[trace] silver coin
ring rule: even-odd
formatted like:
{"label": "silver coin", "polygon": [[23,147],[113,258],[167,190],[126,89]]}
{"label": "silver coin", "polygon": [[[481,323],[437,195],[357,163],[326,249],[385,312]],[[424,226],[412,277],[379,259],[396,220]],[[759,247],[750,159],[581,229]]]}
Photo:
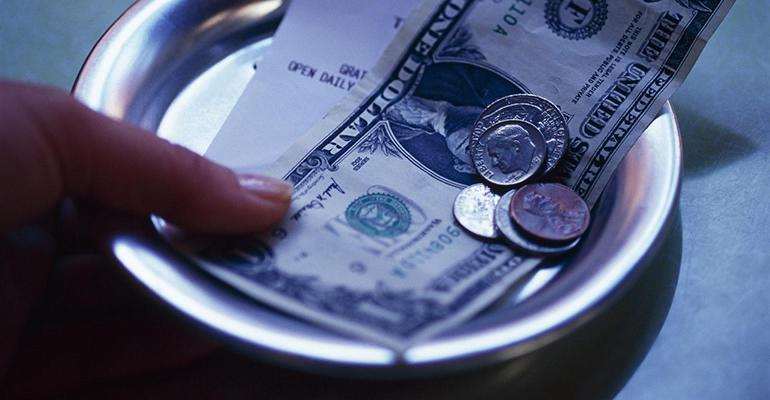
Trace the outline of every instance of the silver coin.
{"label": "silver coin", "polygon": [[582,238],[578,238],[568,244],[556,246],[549,246],[536,243],[529,240],[522,235],[514,225],[509,212],[511,202],[516,190],[511,190],[502,196],[498,202],[495,211],[495,224],[500,233],[505,237],[510,244],[529,253],[541,255],[554,255],[566,253],[576,247]]}
{"label": "silver coin", "polygon": [[499,99],[487,106],[475,123],[471,136],[469,148],[473,148],[483,133],[492,126],[498,123],[511,120],[521,120],[529,122],[536,126],[542,134],[546,144],[547,154],[543,174],[547,174],[554,169],[564,154],[569,140],[569,129],[565,118],[557,106],[550,101],[542,97],[529,94],[518,94],[504,97]]}
{"label": "silver coin", "polygon": [[481,183],[466,187],[457,196],[454,203],[454,215],[457,221],[467,230],[472,233],[481,237],[493,239],[498,237],[498,233],[495,227],[494,218],[495,208],[500,198],[500,196],[492,192],[489,187]]}
{"label": "silver coin", "polygon": [[502,186],[514,186],[522,183],[538,173],[543,165],[546,153],[544,140],[539,130],[529,122],[521,121],[505,121],[490,127],[479,139],[471,151],[471,158],[477,171],[482,178],[493,185]]}

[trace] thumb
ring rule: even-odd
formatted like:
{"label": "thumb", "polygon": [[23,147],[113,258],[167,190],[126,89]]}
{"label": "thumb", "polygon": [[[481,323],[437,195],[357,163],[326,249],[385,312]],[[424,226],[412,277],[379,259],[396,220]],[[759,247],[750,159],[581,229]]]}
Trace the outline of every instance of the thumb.
{"label": "thumb", "polygon": [[66,94],[55,90],[0,82],[0,178],[17,189],[0,201],[0,229],[23,222],[51,208],[62,197],[86,198],[105,206],[138,214],[157,213],[173,223],[187,229],[212,233],[240,233],[264,229],[278,222],[286,211],[290,202],[291,186],[277,179],[256,175],[240,176],[180,146],[172,144],[142,129],[114,120],[92,111]]}

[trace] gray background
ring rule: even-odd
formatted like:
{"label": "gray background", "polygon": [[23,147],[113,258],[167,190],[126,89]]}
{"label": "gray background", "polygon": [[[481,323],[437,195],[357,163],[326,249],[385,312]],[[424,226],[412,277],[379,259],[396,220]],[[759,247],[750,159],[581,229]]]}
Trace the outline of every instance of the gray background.
{"label": "gray background", "polygon": [[[770,144],[770,45],[767,40],[767,28],[770,21],[770,2],[766,0],[739,0],[709,44],[686,82],[672,99],[681,127],[684,143],[684,177],[681,200],[681,264],[673,303],[659,336],[636,372],[619,395],[618,399],[770,399],[770,246],[770,177],[768,159]],[[114,19],[133,2],[126,0],[0,0],[0,77],[48,84],[69,89],[90,49]]]}

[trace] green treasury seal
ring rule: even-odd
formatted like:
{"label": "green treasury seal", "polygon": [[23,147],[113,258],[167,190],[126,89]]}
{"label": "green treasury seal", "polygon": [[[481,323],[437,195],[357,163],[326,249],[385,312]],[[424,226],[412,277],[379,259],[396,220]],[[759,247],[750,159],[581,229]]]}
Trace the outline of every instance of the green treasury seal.
{"label": "green treasury seal", "polygon": [[395,237],[406,232],[411,224],[411,215],[409,210],[403,202],[393,195],[382,193],[375,193],[362,196],[353,201],[346,210],[345,215],[348,224],[356,230],[368,236],[377,237]]}

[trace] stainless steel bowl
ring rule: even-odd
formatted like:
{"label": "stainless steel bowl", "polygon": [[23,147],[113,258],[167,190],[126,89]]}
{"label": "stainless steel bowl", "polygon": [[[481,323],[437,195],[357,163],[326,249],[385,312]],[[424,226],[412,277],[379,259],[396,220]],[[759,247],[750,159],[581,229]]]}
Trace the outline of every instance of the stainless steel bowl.
{"label": "stainless steel bowl", "polygon": [[[593,227],[578,252],[565,264],[542,268],[511,294],[510,298],[463,325],[416,346],[399,356],[384,347],[336,334],[267,307],[222,284],[176,254],[148,224],[118,226],[110,235],[109,243],[114,254],[127,271],[169,305],[245,351],[269,360],[322,373],[396,377],[441,374],[515,359],[563,338],[607,309],[648,265],[645,261],[654,252],[675,208],[680,187],[681,145],[676,120],[668,104],[624,160],[594,211]],[[117,118],[131,121],[200,152],[213,138],[251,76],[283,14],[285,5],[281,0],[146,0],[137,2],[106,32],[86,61],[73,90],[75,95],[89,106]]]}

